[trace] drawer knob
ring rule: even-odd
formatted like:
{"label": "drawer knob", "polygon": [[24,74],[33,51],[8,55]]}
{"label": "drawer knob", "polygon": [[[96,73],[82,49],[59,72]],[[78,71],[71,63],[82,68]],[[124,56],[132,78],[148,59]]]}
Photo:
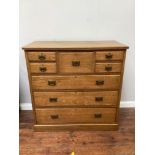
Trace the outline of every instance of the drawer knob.
{"label": "drawer knob", "polygon": [[40,67],[40,71],[42,72],[46,72],[47,68],[45,67]]}
{"label": "drawer knob", "polygon": [[76,66],[74,67],[79,66],[80,66],[80,61],[72,61],[72,66]]}
{"label": "drawer knob", "polygon": [[49,102],[57,102],[57,98],[49,98]]}
{"label": "drawer knob", "polygon": [[42,53],[38,56],[39,60],[45,60],[46,58],[46,56]]}
{"label": "drawer knob", "polygon": [[51,115],[51,118],[54,119],[58,119],[59,117],[59,115]]}
{"label": "drawer knob", "polygon": [[48,82],[49,87],[50,86],[55,86],[56,85],[56,81],[50,80]]}
{"label": "drawer knob", "polygon": [[106,66],[105,69],[107,71],[112,71],[112,66]]}
{"label": "drawer knob", "polygon": [[102,101],[103,101],[103,97],[95,97],[95,101],[99,102]]}
{"label": "drawer knob", "polygon": [[94,117],[97,118],[101,118],[102,116],[102,114],[98,113],[94,114]]}
{"label": "drawer knob", "polygon": [[104,83],[104,81],[102,80],[97,80],[96,83],[96,85],[103,85]]}
{"label": "drawer knob", "polygon": [[109,53],[105,55],[106,59],[112,59],[112,56],[114,56],[110,53]]}

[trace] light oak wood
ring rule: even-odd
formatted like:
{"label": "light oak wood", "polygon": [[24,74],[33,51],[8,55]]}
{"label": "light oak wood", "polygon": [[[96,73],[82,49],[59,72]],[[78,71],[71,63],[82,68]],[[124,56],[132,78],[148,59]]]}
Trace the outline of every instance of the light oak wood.
{"label": "light oak wood", "polygon": [[42,51],[34,52],[30,51],[29,53],[28,51],[28,60],[31,61],[55,61],[56,59],[55,52],[48,52]]}
{"label": "light oak wood", "polygon": [[33,50],[75,50],[74,52],[81,50],[89,50],[102,49],[100,50],[107,49],[116,49],[114,50],[123,49],[128,49],[128,46],[113,40],[108,40],[110,41],[38,41],[32,42],[32,43],[25,46],[22,48],[26,51]]}
{"label": "light oak wood", "polygon": [[56,73],[56,63],[30,63],[30,72],[33,73],[42,73],[40,74],[49,73]]}
{"label": "light oak wood", "polygon": [[48,109],[36,109],[37,123],[42,124],[65,124],[72,123],[70,124],[83,123],[114,123],[115,121],[116,109],[114,108],[52,108]]}
{"label": "light oak wood", "polygon": [[118,124],[114,123],[112,123],[106,124],[108,123],[100,124],[93,123],[91,124],[58,124],[46,125],[40,124],[42,125],[34,125],[34,131],[40,132],[59,131],[109,131],[118,130],[118,126],[119,128]]}
{"label": "light oak wood", "polygon": [[28,53],[26,52],[25,51],[25,55],[27,67],[28,73],[29,83],[31,98],[32,103],[32,107],[34,118],[34,124],[36,124],[36,112],[35,114],[36,110],[35,112],[35,106],[33,93],[32,86],[32,82],[31,75],[29,62],[28,57]]}
{"label": "light oak wood", "polygon": [[126,51],[125,51],[123,55],[123,62],[121,74],[121,79],[119,91],[118,103],[116,116],[116,120],[119,124],[119,111],[121,96],[122,89],[123,79],[124,69],[125,65]]}
{"label": "light oak wood", "polygon": [[[32,87],[34,90],[37,89],[43,90],[50,89],[48,90],[63,89],[119,89],[120,81],[120,75],[81,75],[73,76],[70,75],[66,76],[32,76]],[[49,82],[55,82],[55,85],[49,85]],[[98,81],[102,83],[98,85],[96,83]]]}
{"label": "light oak wood", "polygon": [[114,73],[118,72],[121,72],[122,68],[122,63],[96,63],[96,65],[95,69],[96,73],[111,73],[116,72]]}
{"label": "light oak wood", "polygon": [[[118,129],[119,108],[122,84],[126,49],[129,47],[115,41],[85,42],[54,42],[35,42],[22,48],[25,50],[30,87],[34,118],[34,127],[35,131],[69,130],[73,129],[80,130],[114,130]],[[98,118],[93,119],[90,115]],[[92,112],[97,112],[101,112],[95,114]],[[58,116],[55,112],[59,113]],[[70,114],[73,117],[69,117]],[[52,118],[52,123],[50,118],[48,117]]]}
{"label": "light oak wood", "polygon": [[[62,73],[92,73],[94,72],[94,68],[95,56],[93,52],[70,52],[68,53],[64,52],[60,52],[58,56],[59,60],[58,65],[59,63],[59,72]],[[78,64],[76,66],[76,63],[80,63]]]}
{"label": "light oak wood", "polygon": [[118,92],[116,91],[104,91],[100,92],[34,92],[34,96],[35,104],[37,107],[51,107],[58,106],[58,107],[67,106],[65,107],[72,106],[76,107],[79,106],[113,106],[111,105],[116,106],[118,98]]}
{"label": "light oak wood", "polygon": [[[33,118],[32,111],[25,110],[19,112],[20,117],[20,121],[19,126],[20,127],[19,132],[20,139],[19,140],[19,154],[22,155],[71,155],[71,153],[74,149],[75,155],[135,155],[135,119],[134,108],[120,108],[120,122],[118,131],[104,131],[102,130],[110,130],[111,127],[115,130],[118,128],[118,124],[83,124],[79,125],[75,124],[51,125],[35,125],[34,127],[35,131],[48,131],[46,132],[33,132]],[[86,130],[84,131],[76,131],[78,130]],[[94,131],[88,131],[88,129]]]}
{"label": "light oak wood", "polygon": [[109,60],[107,61],[112,60],[123,60],[123,51],[116,51],[118,52],[114,51],[96,51],[96,60],[98,61]]}

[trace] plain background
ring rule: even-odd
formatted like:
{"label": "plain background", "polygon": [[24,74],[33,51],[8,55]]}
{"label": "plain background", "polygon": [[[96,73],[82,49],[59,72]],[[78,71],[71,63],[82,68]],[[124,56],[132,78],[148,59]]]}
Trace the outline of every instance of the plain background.
{"label": "plain background", "polygon": [[130,48],[127,53],[125,67],[124,79],[123,83],[122,96],[122,101],[133,102],[135,99],[135,87],[134,80],[135,74],[134,57],[135,53],[134,46],[134,0],[116,0],[118,1],[110,0],[20,0],[20,15],[19,23],[20,25],[19,37],[20,43],[20,103],[30,103],[31,101],[27,73],[24,53],[21,48],[25,45],[33,41],[42,40],[55,40],[59,41],[72,40],[70,41],[79,40],[116,40],[121,42],[127,44]]}
{"label": "plain background", "polygon": [[[154,7],[155,5],[155,1],[149,0],[146,1],[136,0],[136,22],[135,26],[136,30],[136,80],[136,132],[136,155],[154,155],[155,151],[154,146],[155,132],[155,103],[154,91],[155,83],[155,73],[154,69],[155,63],[154,41],[155,31],[155,24],[154,17],[155,11]],[[19,9],[18,0],[5,0],[0,3],[0,17],[1,21],[0,36],[0,43],[1,58],[0,62],[1,70],[0,83],[0,93],[1,105],[0,120],[1,124],[0,133],[0,143],[1,145],[0,154],[10,155],[11,154],[19,154],[19,89],[19,26]]]}

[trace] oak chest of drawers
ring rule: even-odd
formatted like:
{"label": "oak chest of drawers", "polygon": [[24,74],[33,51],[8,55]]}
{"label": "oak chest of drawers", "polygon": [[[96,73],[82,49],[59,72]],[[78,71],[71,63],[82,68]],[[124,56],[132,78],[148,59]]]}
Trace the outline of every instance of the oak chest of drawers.
{"label": "oak chest of drawers", "polygon": [[38,41],[23,47],[26,57],[29,79],[34,119],[34,131],[41,131],[64,130],[117,130],[119,122],[119,106],[120,100],[124,66],[125,60],[125,56],[128,46],[115,41],[85,42],[62,42],[42,41]]}

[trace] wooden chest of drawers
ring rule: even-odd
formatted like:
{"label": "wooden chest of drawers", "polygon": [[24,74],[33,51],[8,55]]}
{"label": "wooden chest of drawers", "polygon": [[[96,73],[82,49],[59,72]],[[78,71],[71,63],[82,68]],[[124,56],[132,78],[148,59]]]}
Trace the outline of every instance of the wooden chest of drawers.
{"label": "wooden chest of drawers", "polygon": [[23,48],[25,52],[31,93],[34,117],[34,131],[41,131],[64,130],[118,130],[119,112],[119,106],[120,100],[124,66],[126,51],[129,47],[115,41],[85,42],[61,42],[41,41],[39,42],[34,42],[24,47]]}

